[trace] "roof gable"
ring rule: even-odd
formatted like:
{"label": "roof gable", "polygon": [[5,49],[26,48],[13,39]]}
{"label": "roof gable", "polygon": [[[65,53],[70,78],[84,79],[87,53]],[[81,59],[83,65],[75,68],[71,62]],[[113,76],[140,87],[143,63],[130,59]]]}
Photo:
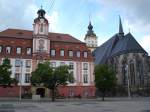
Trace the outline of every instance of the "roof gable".
{"label": "roof gable", "polygon": [[128,34],[124,36],[124,37],[120,39],[113,50],[111,54],[111,56],[117,55],[125,53],[135,52],[140,53],[147,53],[135,39],[132,35],[133,34],[129,33]]}
{"label": "roof gable", "polygon": [[141,46],[134,38],[131,34],[132,33],[128,33],[128,34],[124,36],[116,34],[117,35],[115,35],[103,44],[97,48],[96,49],[93,53],[95,57],[95,64],[97,64],[101,63],[102,64],[106,62],[108,58],[109,58],[116,55],[120,55],[122,54],[134,52],[139,53],[144,53],[148,54],[147,53]]}

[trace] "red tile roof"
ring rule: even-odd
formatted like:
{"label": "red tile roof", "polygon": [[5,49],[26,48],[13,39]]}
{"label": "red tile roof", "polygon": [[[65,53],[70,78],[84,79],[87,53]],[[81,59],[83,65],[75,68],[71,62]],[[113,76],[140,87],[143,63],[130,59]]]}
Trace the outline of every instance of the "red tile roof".
{"label": "red tile roof", "polygon": [[[1,32],[0,33],[0,37],[4,37],[15,38],[28,39],[32,39],[33,37],[33,31],[18,29],[7,29]],[[52,33],[50,32],[48,36],[51,42],[52,41],[66,42],[77,43],[83,43],[83,42],[79,40],[68,34],[56,33]]]}

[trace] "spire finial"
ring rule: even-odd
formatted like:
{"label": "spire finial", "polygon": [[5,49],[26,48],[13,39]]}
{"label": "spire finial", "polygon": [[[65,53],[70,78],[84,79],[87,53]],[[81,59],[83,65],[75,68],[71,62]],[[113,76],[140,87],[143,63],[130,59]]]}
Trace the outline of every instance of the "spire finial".
{"label": "spire finial", "polygon": [[90,30],[94,29],[93,28],[91,21],[91,13],[89,11],[89,22],[88,29]]}
{"label": "spire finial", "polygon": [[41,10],[43,8],[42,4],[41,6]]}
{"label": "spire finial", "polygon": [[124,35],[122,23],[120,15],[119,16],[119,34]]}

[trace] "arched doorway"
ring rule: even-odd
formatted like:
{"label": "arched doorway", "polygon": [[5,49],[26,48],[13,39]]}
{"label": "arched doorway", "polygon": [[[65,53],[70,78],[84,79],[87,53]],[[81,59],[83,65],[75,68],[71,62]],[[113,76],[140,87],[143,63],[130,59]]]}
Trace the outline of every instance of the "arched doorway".
{"label": "arched doorway", "polygon": [[37,88],[36,91],[36,95],[40,95],[41,97],[45,97],[45,89],[43,88]]}

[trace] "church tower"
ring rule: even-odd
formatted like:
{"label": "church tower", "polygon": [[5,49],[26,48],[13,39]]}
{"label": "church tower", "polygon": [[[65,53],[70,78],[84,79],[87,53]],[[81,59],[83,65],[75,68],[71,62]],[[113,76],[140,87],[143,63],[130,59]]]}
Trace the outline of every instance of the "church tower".
{"label": "church tower", "polygon": [[87,46],[91,51],[92,53],[94,51],[97,46],[97,37],[93,30],[93,27],[90,20],[88,27],[88,30],[86,35],[85,36],[84,40]]}
{"label": "church tower", "polygon": [[44,59],[47,55],[48,56],[50,49],[50,40],[48,39],[49,25],[48,21],[45,17],[46,12],[41,7],[40,11],[39,9],[37,13],[38,15],[38,16],[35,20],[34,18],[33,29],[33,53],[36,58]]}

